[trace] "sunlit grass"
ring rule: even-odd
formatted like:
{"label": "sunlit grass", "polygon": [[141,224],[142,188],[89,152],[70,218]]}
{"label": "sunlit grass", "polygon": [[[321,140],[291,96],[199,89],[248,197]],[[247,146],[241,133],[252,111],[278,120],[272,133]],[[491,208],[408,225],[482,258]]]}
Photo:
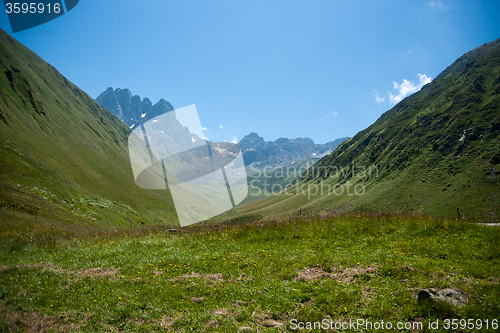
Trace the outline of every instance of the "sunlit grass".
{"label": "sunlit grass", "polygon": [[[435,318],[496,318],[499,314],[499,230],[457,221],[436,219],[420,216],[378,215],[354,215],[335,217],[312,214],[306,217],[269,220],[249,220],[245,223],[209,226],[196,225],[176,233],[158,230],[87,235],[77,239],[61,239],[43,246],[24,243],[15,250],[4,248],[0,255],[1,311],[5,316],[3,327],[29,327],[25,313],[36,313],[39,318],[53,318],[52,326],[62,328],[72,325],[83,331],[103,331],[109,329],[148,331],[187,331],[214,330],[230,332],[246,327],[262,331],[288,327],[291,318],[307,321],[329,319],[364,318],[389,321],[429,320]],[[439,288],[454,287],[466,291],[470,297],[470,303],[463,308],[422,306],[415,299],[420,288]]]}

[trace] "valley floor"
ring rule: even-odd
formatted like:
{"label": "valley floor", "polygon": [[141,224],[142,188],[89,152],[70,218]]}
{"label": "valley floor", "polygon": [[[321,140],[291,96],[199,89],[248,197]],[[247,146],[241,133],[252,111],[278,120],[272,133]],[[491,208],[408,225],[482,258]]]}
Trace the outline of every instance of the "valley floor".
{"label": "valley floor", "polygon": [[[429,323],[439,320],[440,328],[431,332],[445,332],[444,319],[451,318],[489,321],[490,329],[460,331],[495,331],[490,325],[500,318],[500,229],[456,220],[437,219],[415,215],[381,215],[367,214],[323,217],[313,215],[269,221],[247,221],[236,224],[188,227],[177,232],[159,231],[146,233],[98,234],[77,239],[61,239],[45,245],[19,241],[2,244],[0,251],[0,330],[38,332],[56,331],[109,332],[117,331],[158,332],[216,331],[227,332],[250,331],[254,332],[293,331],[300,323],[329,321],[340,323],[361,320],[374,322],[408,323],[406,327],[422,325],[424,332],[430,332]],[[418,291],[424,288],[456,288],[468,293],[468,303],[461,308],[444,303],[422,304],[417,301]],[[372,330],[360,327],[341,331],[367,332]]]}

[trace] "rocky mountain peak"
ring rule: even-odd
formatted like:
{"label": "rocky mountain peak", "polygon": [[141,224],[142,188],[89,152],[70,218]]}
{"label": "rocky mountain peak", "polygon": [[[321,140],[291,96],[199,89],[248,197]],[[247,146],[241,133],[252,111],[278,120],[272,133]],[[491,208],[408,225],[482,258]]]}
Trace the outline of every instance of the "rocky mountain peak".
{"label": "rocky mountain peak", "polygon": [[118,88],[114,91],[112,87],[109,87],[95,99],[96,101],[123,121],[131,128],[138,126],[151,119],[166,112],[174,110],[171,104],[162,98],[154,105],[146,96],[142,101],[139,95],[132,95],[129,89],[124,89]]}

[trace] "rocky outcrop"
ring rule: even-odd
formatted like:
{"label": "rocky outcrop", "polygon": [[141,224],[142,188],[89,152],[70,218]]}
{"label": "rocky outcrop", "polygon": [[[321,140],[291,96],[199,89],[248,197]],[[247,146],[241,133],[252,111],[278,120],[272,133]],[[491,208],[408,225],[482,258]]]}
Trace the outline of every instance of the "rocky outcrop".
{"label": "rocky outcrop", "polygon": [[163,99],[154,105],[152,103],[146,96],[142,101],[139,95],[132,95],[128,89],[119,89],[114,90],[110,87],[96,98],[97,102],[114,114],[120,119],[126,123],[129,127],[133,128],[161,114],[174,110],[174,109],[170,103]]}
{"label": "rocky outcrop", "polygon": [[463,306],[468,302],[468,297],[466,293],[457,289],[437,289],[432,288],[428,289],[424,289],[419,291],[417,298],[418,302],[425,302],[429,301],[434,302],[438,302],[440,301],[448,303],[455,306]]}

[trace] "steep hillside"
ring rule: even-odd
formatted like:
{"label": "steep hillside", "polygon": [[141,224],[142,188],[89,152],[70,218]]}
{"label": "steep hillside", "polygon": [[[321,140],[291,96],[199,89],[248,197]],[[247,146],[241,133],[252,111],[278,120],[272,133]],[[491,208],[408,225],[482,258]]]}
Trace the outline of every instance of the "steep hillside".
{"label": "steep hillside", "polygon": [[262,169],[257,169],[253,166],[247,167],[247,176],[248,194],[246,198],[241,204],[245,204],[256,201],[281,192],[288,187],[292,186],[297,179],[302,175],[312,166],[320,160],[319,158],[306,158],[293,163],[289,165],[272,169],[268,168]]}
{"label": "steep hillside", "polygon": [[265,220],[302,214],[328,216],[351,212],[420,213],[481,222],[500,222],[500,54],[500,40],[495,40],[463,55],[421,90],[405,99],[381,116],[374,124],[343,143],[337,149],[310,168],[292,186],[260,200],[247,203],[213,220],[244,220],[252,217]]}
{"label": "steep hillside", "polygon": [[[356,201],[366,209],[379,209],[419,211],[448,216],[459,216],[455,207],[459,207],[461,216],[483,220],[497,220],[500,213],[499,195],[500,159],[500,40],[496,40],[467,53],[456,61],[420,91],[405,99],[383,115],[372,125],[341,145],[338,149],[323,159],[304,175],[304,180],[317,182],[334,176],[337,169],[350,167],[357,173],[365,167],[377,166],[378,176],[354,181],[366,184],[368,191]],[[337,180],[344,184],[350,178],[342,176]]]}
{"label": "steep hillside", "polygon": [[60,74],[57,70],[4,32],[0,32],[0,233],[10,239],[15,231],[27,227],[33,232],[50,234],[49,230],[73,233],[100,229],[137,227],[145,225],[175,223],[176,214],[168,191],[150,191],[137,187],[134,181],[128,155],[127,141],[130,130],[126,125]]}

